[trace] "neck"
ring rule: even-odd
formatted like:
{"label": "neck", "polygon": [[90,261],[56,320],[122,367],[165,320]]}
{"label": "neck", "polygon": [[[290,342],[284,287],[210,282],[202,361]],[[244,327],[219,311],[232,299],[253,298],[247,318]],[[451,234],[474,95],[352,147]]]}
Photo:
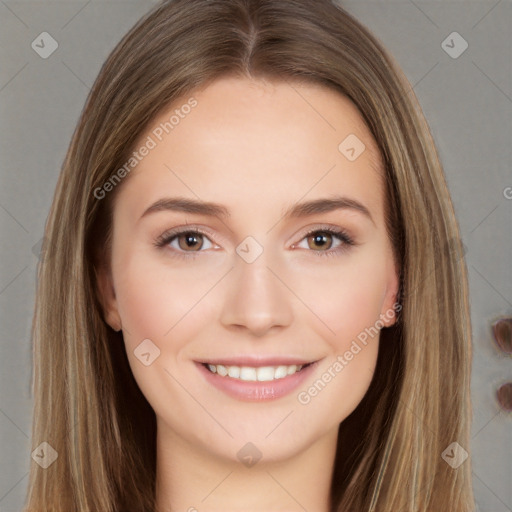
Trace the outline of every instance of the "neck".
{"label": "neck", "polygon": [[307,448],[284,460],[272,460],[264,456],[253,465],[244,465],[240,461],[224,458],[195,443],[189,442],[158,421],[157,426],[157,471],[156,494],[157,512],[302,512],[306,510],[318,512],[328,512],[330,508],[330,490],[337,439],[337,430],[328,433]]}

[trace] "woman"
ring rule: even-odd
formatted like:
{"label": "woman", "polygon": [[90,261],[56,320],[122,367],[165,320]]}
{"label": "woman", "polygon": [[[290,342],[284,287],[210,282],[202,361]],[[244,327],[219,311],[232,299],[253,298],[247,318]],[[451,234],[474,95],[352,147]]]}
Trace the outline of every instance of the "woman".
{"label": "woman", "polygon": [[456,221],[440,163],[426,123],[407,81],[373,36],[339,6],[327,0],[175,0],[158,5],[128,33],[110,55],[90,93],[65,160],[46,227],[47,253],[40,269],[34,325],[34,448],[46,441],[59,456],[45,469],[32,465],[26,511],[312,510],[317,511],[472,511],[471,467],[464,455],[469,444],[471,347],[466,277]]}

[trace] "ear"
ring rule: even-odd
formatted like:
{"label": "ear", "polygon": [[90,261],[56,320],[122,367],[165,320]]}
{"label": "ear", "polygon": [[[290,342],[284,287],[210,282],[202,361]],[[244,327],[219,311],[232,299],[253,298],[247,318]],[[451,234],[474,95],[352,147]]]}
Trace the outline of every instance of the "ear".
{"label": "ear", "polygon": [[389,327],[395,324],[397,319],[397,314],[400,310],[402,306],[398,304],[398,299],[400,282],[400,278],[395,265],[393,264],[390,269],[388,279],[385,295],[380,315],[380,319],[384,325],[384,327]]}
{"label": "ear", "polygon": [[114,286],[110,268],[105,264],[101,264],[96,270],[96,277],[98,297],[102,306],[105,321],[111,328],[117,332],[121,330],[122,327],[121,320],[118,310]]}

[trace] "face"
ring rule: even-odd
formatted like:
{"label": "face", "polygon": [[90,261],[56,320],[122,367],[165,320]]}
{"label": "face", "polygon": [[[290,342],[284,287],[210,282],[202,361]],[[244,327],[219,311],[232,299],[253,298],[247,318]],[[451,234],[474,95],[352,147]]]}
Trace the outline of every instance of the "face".
{"label": "face", "polygon": [[356,108],[337,92],[318,86],[224,78],[184,98],[163,113],[140,138],[136,149],[146,144],[150,148],[120,186],[114,206],[112,251],[109,274],[102,274],[100,281],[108,324],[117,329],[121,327],[131,369],[140,388],[156,413],[158,432],[177,443],[222,458],[236,460],[238,450],[251,441],[267,459],[283,459],[325,439],[335,439],[339,424],[354,410],[367,391],[375,369],[380,328],[394,323],[393,307],[399,283],[384,219],[384,184],[377,147]]}

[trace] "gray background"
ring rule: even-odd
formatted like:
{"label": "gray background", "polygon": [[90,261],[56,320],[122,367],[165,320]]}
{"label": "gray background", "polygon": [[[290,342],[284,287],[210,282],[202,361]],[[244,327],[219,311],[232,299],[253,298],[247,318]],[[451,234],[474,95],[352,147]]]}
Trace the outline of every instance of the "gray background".
{"label": "gray background", "polygon": [[[512,5],[510,0],[466,2],[408,0],[372,2],[359,0],[342,4],[373,31],[399,62],[413,86],[429,122],[442,159],[461,228],[469,273],[474,341],[472,388],[474,415],[471,446],[467,448],[472,458],[474,488],[479,509],[483,512],[512,512],[512,415],[500,410],[494,394],[500,384],[512,380],[512,359],[500,353],[494,345],[490,325],[495,318],[512,315],[512,157]],[[43,229],[61,165],[74,128],[88,92],[106,56],[123,35],[156,2],[152,1],[6,1],[0,1],[0,180],[0,323],[0,512],[20,511],[24,502],[33,447],[30,440],[32,402],[30,326],[34,307],[35,275]],[[43,31],[49,32],[60,46],[48,59],[42,59],[30,45]],[[440,45],[455,30],[470,46],[457,58],[450,57]]]}

